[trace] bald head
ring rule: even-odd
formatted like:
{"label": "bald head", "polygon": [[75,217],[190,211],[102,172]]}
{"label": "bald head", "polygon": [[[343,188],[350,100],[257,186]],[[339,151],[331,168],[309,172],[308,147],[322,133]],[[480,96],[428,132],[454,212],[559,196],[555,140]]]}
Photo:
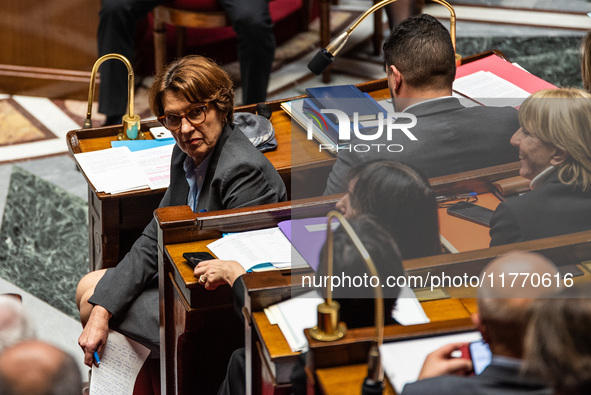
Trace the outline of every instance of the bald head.
{"label": "bald head", "polygon": [[552,262],[539,254],[528,252],[512,252],[492,260],[483,270],[482,276],[488,279],[478,291],[478,301],[479,313],[477,319],[477,324],[485,340],[489,343],[493,354],[502,355],[517,358],[521,358],[523,350],[523,341],[527,325],[531,316],[532,302],[537,298],[548,296],[557,291],[554,280],[553,287],[543,286],[542,278],[548,278],[553,281],[558,270]]}
{"label": "bald head", "polygon": [[32,325],[25,313],[22,303],[16,297],[8,295],[0,295],[0,353],[6,348],[20,341],[34,339],[34,330]]}
{"label": "bald head", "polygon": [[80,373],[76,364],[72,357],[55,346],[39,341],[27,341],[19,343],[8,348],[0,356],[0,393],[8,395],[48,395],[56,394],[66,395],[81,394],[81,380]]}
{"label": "bald head", "polygon": [[[536,298],[545,296],[555,292],[555,287],[546,287],[542,285],[541,281],[537,281],[538,275],[540,278],[553,276],[558,273],[558,269],[553,263],[543,256],[539,254],[530,252],[512,252],[501,256],[491,261],[483,270],[486,276],[492,276],[493,281],[485,281],[479,289],[478,298]],[[516,278],[515,273],[520,273]],[[505,281],[502,283],[503,277]],[[552,284],[556,285],[556,281]]]}

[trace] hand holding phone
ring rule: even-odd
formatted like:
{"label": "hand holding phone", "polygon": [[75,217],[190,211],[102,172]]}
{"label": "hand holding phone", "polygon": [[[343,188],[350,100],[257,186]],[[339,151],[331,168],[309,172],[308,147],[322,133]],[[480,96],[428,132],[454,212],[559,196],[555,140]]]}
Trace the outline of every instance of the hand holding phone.
{"label": "hand holding phone", "polygon": [[472,361],[473,367],[473,374],[479,375],[490,363],[492,356],[490,349],[488,344],[482,340],[478,341],[474,341],[470,343],[464,348],[462,348],[462,358],[468,358]]}
{"label": "hand holding phone", "polygon": [[183,258],[185,258],[186,259],[188,264],[194,269],[201,261],[212,260],[217,258],[213,256],[213,255],[207,252],[186,252],[188,253],[183,253]]}

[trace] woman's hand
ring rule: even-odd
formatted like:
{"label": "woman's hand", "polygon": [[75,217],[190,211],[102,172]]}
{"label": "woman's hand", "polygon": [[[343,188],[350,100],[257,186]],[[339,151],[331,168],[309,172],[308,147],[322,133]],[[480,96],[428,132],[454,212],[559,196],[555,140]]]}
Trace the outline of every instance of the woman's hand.
{"label": "woman's hand", "polygon": [[84,362],[88,367],[92,366],[93,362],[96,364],[92,356],[95,350],[101,357],[105,346],[109,332],[108,320],[113,316],[110,312],[101,306],[95,305],[92,310],[89,319],[80,336],[78,342],[84,353]]}
{"label": "woman's hand", "polygon": [[219,285],[226,284],[232,285],[237,278],[246,272],[244,268],[236,261],[228,261],[216,259],[215,260],[201,261],[196,267],[194,271],[194,276],[199,279],[199,282],[204,285],[205,289],[210,290],[216,289]]}

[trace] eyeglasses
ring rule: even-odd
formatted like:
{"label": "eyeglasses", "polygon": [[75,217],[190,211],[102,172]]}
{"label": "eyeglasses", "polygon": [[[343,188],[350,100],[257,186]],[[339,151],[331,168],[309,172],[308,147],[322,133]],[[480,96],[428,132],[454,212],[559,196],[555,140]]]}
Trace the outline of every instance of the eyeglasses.
{"label": "eyeglasses", "polygon": [[160,123],[166,128],[171,131],[175,131],[181,128],[182,124],[182,119],[185,118],[194,126],[198,125],[206,121],[206,115],[207,105],[198,105],[193,107],[186,111],[185,115],[171,114],[161,116],[157,118]]}

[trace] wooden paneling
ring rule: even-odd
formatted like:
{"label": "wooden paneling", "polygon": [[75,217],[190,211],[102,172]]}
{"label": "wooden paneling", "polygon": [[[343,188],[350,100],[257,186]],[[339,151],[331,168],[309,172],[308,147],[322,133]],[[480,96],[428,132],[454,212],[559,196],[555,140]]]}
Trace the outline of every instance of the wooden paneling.
{"label": "wooden paneling", "polygon": [[85,1],[81,0],[3,0],[0,21],[0,83],[0,92],[4,93],[36,95],[54,98],[85,98],[83,93],[88,90],[88,80],[82,75],[83,83],[77,72],[89,72],[97,57],[97,45],[96,38],[100,0]]}

